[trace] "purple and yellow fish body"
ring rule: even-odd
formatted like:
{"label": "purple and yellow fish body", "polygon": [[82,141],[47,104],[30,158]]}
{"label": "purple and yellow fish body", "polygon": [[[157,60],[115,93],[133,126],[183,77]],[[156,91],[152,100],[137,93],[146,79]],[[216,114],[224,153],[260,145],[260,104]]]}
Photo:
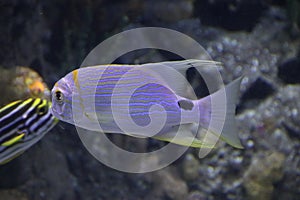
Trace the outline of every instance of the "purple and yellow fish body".
{"label": "purple and yellow fish body", "polygon": [[[126,134],[138,137],[151,137],[160,140],[167,141],[181,145],[186,145],[194,147],[202,147],[209,146],[196,137],[199,131],[198,125],[205,129],[211,129],[212,133],[219,130],[209,126],[211,120],[216,119],[217,114],[212,113],[211,104],[211,97],[217,98],[222,96],[226,101],[224,105],[227,109],[225,122],[221,138],[233,146],[237,147],[241,147],[237,134],[234,116],[235,105],[240,84],[240,78],[227,85],[221,92],[218,91],[207,97],[197,100],[192,88],[191,87],[185,77],[186,70],[192,67],[199,68],[206,68],[216,63],[212,61],[194,60],[186,60],[184,61],[179,61],[156,63],[152,63],[140,65],[101,65],[81,68],[73,71],[58,81],[52,90],[52,114],[61,120],[92,131],[99,131],[99,124],[101,128],[101,132]],[[180,136],[173,139],[176,134]],[[224,97],[224,91],[226,91],[226,96]]]}

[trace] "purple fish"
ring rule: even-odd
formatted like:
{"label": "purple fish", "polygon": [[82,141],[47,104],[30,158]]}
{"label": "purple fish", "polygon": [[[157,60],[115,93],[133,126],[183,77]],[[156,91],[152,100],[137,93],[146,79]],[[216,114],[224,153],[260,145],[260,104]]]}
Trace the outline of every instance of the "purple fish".
{"label": "purple fish", "polygon": [[241,78],[234,81],[225,87],[220,88],[212,94],[201,99],[197,99],[192,88],[185,77],[187,70],[192,67],[204,72],[216,65],[217,63],[213,61],[195,60],[185,60],[183,61],[178,61],[155,63],[151,63],[139,65],[101,65],[81,68],[73,71],[58,81],[52,90],[52,112],[54,116],[61,120],[89,130],[107,133],[115,133],[124,134],[137,137],[151,137],[160,140],[166,141],[185,146],[199,147],[212,147],[208,142],[204,143],[200,134],[201,130],[207,130],[209,134],[216,136],[233,146],[238,148],[242,148],[240,141],[238,137],[235,122],[235,106],[238,96]]}

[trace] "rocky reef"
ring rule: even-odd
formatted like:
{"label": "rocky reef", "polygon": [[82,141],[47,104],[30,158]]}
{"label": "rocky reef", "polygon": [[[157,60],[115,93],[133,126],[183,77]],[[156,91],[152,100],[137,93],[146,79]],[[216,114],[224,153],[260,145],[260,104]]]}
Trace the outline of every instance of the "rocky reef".
{"label": "rocky reef", "polygon": [[9,68],[1,67],[0,70],[1,71],[0,78],[0,89],[2,92],[2,97],[0,100],[0,105],[2,106],[11,102],[22,99],[23,100],[31,97],[36,98],[41,98],[49,100],[50,94],[48,87],[39,74],[29,67],[17,66]]}
{"label": "rocky reef", "polygon": [[[73,126],[61,123],[22,156],[5,165],[0,166],[0,199],[106,199],[187,199],[191,200],[214,199],[298,199],[300,195],[300,102],[300,33],[295,26],[294,15],[299,16],[296,10],[290,10],[291,1],[201,0],[202,1],[184,0],[140,1],[136,0],[64,1],[38,1],[26,0],[0,2],[0,42],[1,78],[1,83],[5,80],[5,72],[18,65],[29,66],[40,74],[50,87],[63,75],[79,66],[87,54],[99,43],[113,34],[136,27],[151,26],[170,28],[186,34],[198,41],[207,51],[213,59],[225,63],[221,71],[225,84],[240,76],[244,76],[237,112],[239,133],[244,149],[235,149],[221,142],[207,157],[199,160],[197,149],[191,149],[172,165],[160,171],[143,174],[130,174],[119,172],[100,163],[89,154],[82,144]],[[180,59],[177,55],[163,51],[153,50],[135,51],[119,58],[118,62],[127,63],[148,62]],[[113,140],[125,148],[143,150],[159,147],[164,144],[153,140],[139,142],[134,139],[115,136]],[[1,85],[1,92],[10,86]]]}

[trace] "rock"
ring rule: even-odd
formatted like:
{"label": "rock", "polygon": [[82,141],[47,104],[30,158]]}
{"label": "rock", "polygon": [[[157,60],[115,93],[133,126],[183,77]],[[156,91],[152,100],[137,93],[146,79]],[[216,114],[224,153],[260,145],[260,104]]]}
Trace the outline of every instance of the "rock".
{"label": "rock", "polygon": [[[300,182],[300,175],[299,177],[300,171],[300,147],[298,144],[295,149],[289,152],[289,154],[286,159],[284,170],[284,176],[282,180],[276,184],[276,188],[274,192],[276,194],[272,195],[277,198],[275,199],[280,199],[284,198],[289,199],[298,199],[300,192],[299,188]],[[281,191],[286,191],[284,192]]]}
{"label": "rock", "polygon": [[198,191],[195,191],[191,192],[187,198],[187,200],[203,200],[207,199],[205,195]]}
{"label": "rock", "polygon": [[176,177],[176,173],[174,173],[174,169],[171,169],[171,167],[169,167],[159,171],[146,174],[146,178],[150,181],[153,182],[153,191],[152,189],[153,194],[151,196],[144,198],[149,200],[155,198],[160,199],[165,198],[177,200],[181,200],[186,198],[187,197],[188,189],[186,183],[177,176]]}
{"label": "rock", "polygon": [[281,103],[283,112],[282,115],[284,116],[283,125],[284,127],[292,138],[300,138],[300,102],[294,100],[300,98],[300,86],[298,85],[288,85],[284,87],[283,87],[278,94],[277,97]]}
{"label": "rock", "polygon": [[175,2],[171,0],[163,0],[158,1],[148,0],[149,1],[145,1],[143,9],[143,16],[145,20],[152,23],[156,21],[160,21],[170,23],[178,21],[184,19],[186,19],[192,16],[194,7],[194,3],[193,5],[194,0],[178,0]]}
{"label": "rock", "polygon": [[44,98],[49,100],[50,92],[46,84],[40,75],[36,72],[28,67],[16,66],[18,67],[10,68],[11,69],[0,68],[1,72],[0,77],[0,89],[2,92],[2,97],[0,100],[0,105],[4,105],[16,100],[24,100],[31,97],[35,98],[39,97],[40,98]]}
{"label": "rock", "polygon": [[263,1],[255,0],[251,1],[243,0],[238,1],[232,0],[215,0],[211,1],[196,1],[195,6],[195,11],[196,15],[200,17],[200,18],[204,24],[216,26],[225,28],[231,30],[245,30],[250,31],[255,25],[258,21],[266,7]]}
{"label": "rock", "polygon": [[264,80],[263,78],[259,78],[253,83],[252,83],[250,87],[245,91],[241,97],[241,102],[238,106],[237,111],[238,109],[238,113],[241,112],[242,109],[246,109],[248,107],[256,107],[254,106],[258,104],[258,102],[263,100],[270,96],[275,92],[275,88],[274,87],[268,80]]}
{"label": "rock", "polygon": [[0,190],[0,199],[3,200],[29,200],[29,198],[23,193],[17,190],[13,189],[9,190]]}
{"label": "rock", "polygon": [[281,64],[278,69],[278,76],[284,83],[289,84],[295,84],[300,83],[300,58],[291,58],[293,59],[289,59]]}
{"label": "rock", "polygon": [[196,158],[192,155],[194,154],[187,154],[184,159],[182,167],[182,171],[184,180],[188,181],[186,182],[191,181],[197,179],[199,175],[199,168],[200,164],[198,158]]}
{"label": "rock", "polygon": [[299,12],[300,6],[300,2],[297,0],[288,0],[286,4],[287,4],[287,13],[290,19],[292,28],[291,28],[292,30],[290,31],[294,31],[294,34],[297,34],[299,37],[300,29],[300,16]]}
{"label": "rock", "polygon": [[273,194],[274,188],[273,184],[279,181],[283,176],[283,164],[285,159],[285,155],[279,152],[268,152],[263,155],[256,157],[253,159],[251,164],[247,171],[245,172],[243,184],[250,200],[266,200],[271,199]]}

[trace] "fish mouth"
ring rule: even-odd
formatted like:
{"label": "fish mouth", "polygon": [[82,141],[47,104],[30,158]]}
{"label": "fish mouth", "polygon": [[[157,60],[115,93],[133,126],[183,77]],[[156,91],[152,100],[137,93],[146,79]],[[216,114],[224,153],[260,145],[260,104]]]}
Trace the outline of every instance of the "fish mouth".
{"label": "fish mouth", "polygon": [[56,117],[58,118],[62,118],[63,117],[63,113],[65,106],[66,105],[55,105],[55,104],[51,106],[51,114]]}
{"label": "fish mouth", "polygon": [[65,112],[69,111],[65,109],[65,104],[62,105],[58,105],[55,107],[52,106],[51,109],[51,114],[55,117],[62,121],[72,121],[72,114],[71,116],[67,114],[67,116]]}
{"label": "fish mouth", "polygon": [[57,111],[53,106],[53,104],[50,110],[51,114],[57,118],[61,118],[61,113],[57,112]]}

